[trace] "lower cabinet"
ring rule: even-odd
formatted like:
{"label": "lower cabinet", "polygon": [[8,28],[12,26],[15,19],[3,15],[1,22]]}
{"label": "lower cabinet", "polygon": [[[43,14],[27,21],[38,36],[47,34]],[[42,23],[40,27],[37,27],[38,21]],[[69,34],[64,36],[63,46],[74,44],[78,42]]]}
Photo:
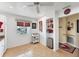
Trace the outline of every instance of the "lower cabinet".
{"label": "lower cabinet", "polygon": [[53,38],[48,38],[47,41],[47,47],[53,49]]}

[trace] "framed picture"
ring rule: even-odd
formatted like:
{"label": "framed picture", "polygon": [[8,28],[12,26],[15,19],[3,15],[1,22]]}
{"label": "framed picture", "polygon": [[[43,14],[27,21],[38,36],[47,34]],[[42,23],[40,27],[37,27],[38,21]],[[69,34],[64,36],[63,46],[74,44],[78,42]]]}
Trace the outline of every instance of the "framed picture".
{"label": "framed picture", "polygon": [[27,27],[17,27],[17,33],[22,34],[27,34]]}
{"label": "framed picture", "polygon": [[42,21],[39,21],[39,29],[42,33],[43,26],[42,25]]}
{"label": "framed picture", "polygon": [[36,23],[32,23],[32,29],[36,29]]}

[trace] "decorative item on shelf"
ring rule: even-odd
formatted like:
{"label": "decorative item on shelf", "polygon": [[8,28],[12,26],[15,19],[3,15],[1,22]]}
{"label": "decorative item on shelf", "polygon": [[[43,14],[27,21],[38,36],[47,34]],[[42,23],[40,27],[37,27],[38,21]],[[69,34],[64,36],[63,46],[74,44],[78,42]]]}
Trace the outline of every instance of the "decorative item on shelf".
{"label": "decorative item on shelf", "polygon": [[48,27],[53,28],[53,24],[49,24],[51,25]]}
{"label": "decorative item on shelf", "polygon": [[53,21],[51,18],[50,22],[52,23]]}
{"label": "decorative item on shelf", "polygon": [[0,29],[0,32],[3,32],[3,29]]}
{"label": "decorative item on shelf", "polygon": [[71,27],[67,27],[67,30],[71,30]]}
{"label": "decorative item on shelf", "polygon": [[32,23],[32,29],[36,29],[36,23]]}
{"label": "decorative item on shelf", "polygon": [[53,18],[49,18],[47,21],[47,32],[49,33],[53,33]]}
{"label": "decorative item on shelf", "polygon": [[3,22],[0,21],[0,29],[2,26]]}
{"label": "decorative item on shelf", "polygon": [[68,22],[67,29],[67,30],[71,30],[73,27],[73,23]]}
{"label": "decorative item on shelf", "polygon": [[53,33],[53,30],[51,29],[47,29],[48,34],[49,33]]}

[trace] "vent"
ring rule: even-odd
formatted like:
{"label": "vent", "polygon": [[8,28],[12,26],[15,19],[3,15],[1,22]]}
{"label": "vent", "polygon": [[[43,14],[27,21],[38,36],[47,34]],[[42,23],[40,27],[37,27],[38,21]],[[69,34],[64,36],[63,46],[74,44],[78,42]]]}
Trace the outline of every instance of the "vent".
{"label": "vent", "polygon": [[67,38],[67,42],[73,44],[74,44],[74,41],[73,37],[69,36]]}

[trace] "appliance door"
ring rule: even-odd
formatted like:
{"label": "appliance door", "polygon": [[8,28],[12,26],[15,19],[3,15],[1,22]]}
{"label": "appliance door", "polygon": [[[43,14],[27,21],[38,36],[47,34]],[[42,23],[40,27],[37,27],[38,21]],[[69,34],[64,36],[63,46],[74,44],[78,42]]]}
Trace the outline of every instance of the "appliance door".
{"label": "appliance door", "polygon": [[48,38],[47,41],[47,47],[53,49],[53,39],[52,38]]}

